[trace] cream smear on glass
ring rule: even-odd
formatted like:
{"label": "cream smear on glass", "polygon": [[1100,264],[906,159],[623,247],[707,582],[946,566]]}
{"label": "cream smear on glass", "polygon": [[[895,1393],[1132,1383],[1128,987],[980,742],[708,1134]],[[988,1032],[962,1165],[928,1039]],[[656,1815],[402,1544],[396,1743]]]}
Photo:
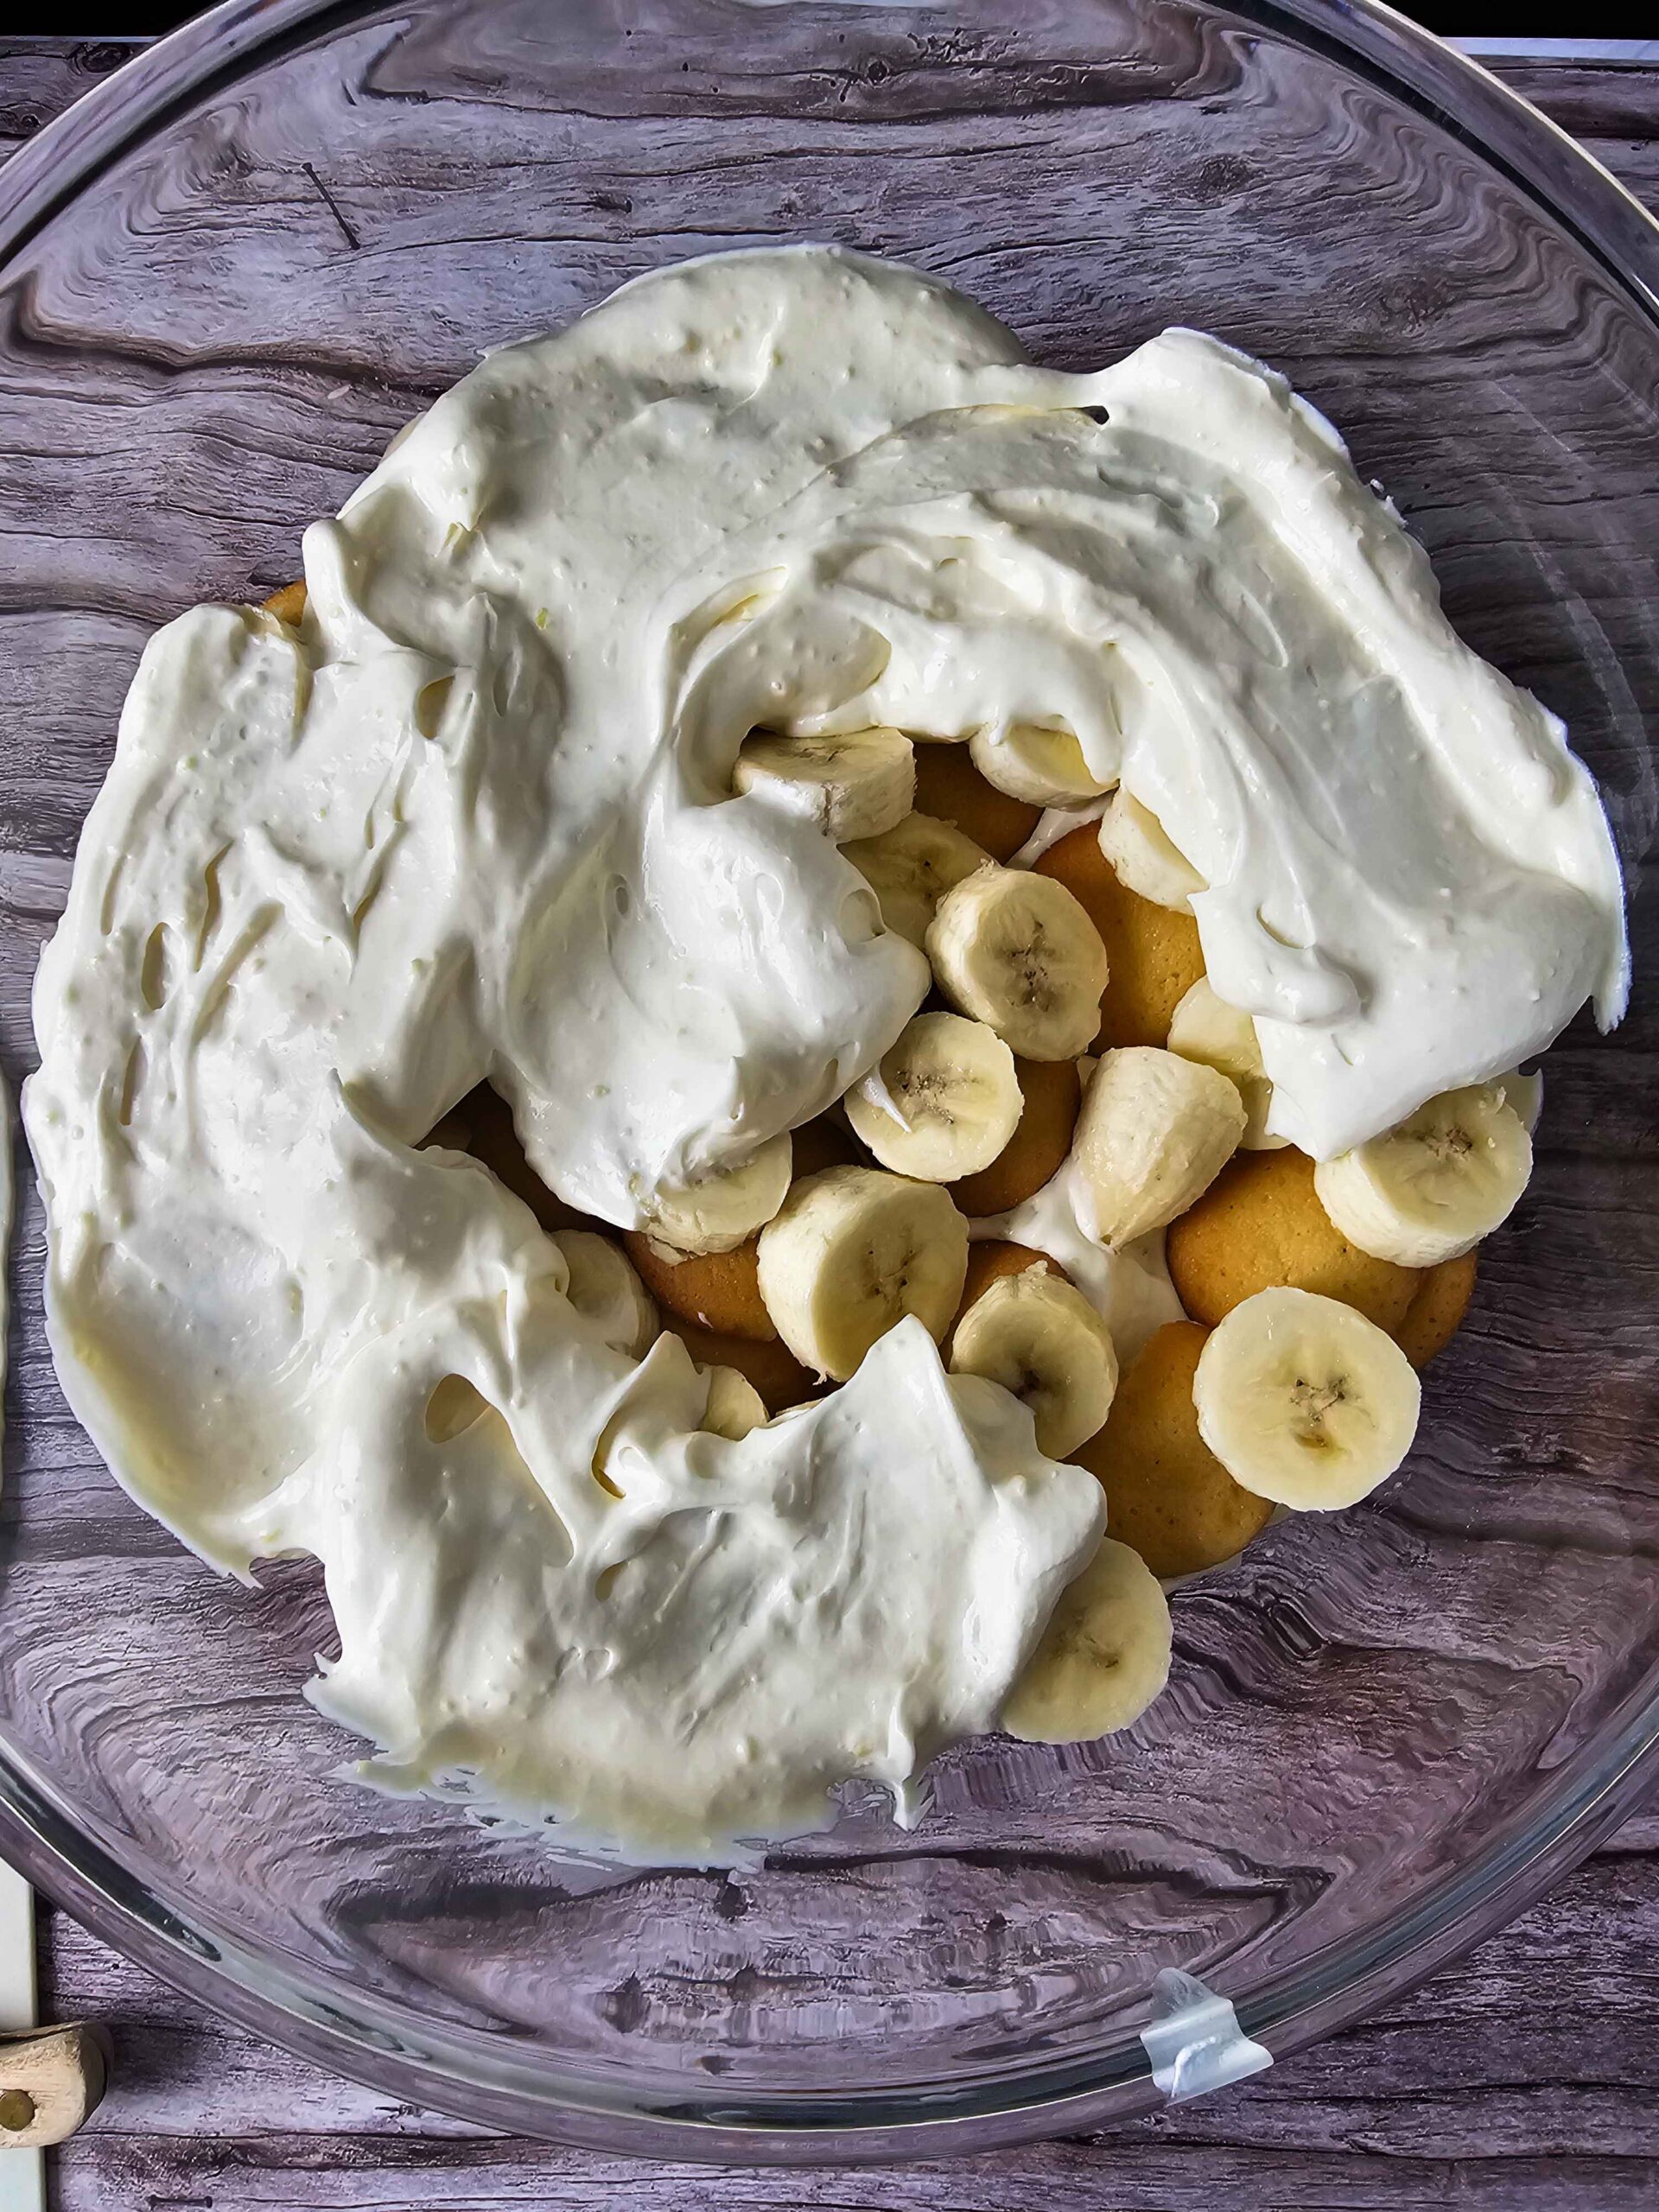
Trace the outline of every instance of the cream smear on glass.
{"label": "cream smear on glass", "polygon": [[408,429],[340,512],[306,534],[307,613],[297,632],[251,608],[198,607],[148,645],[35,995],[41,1063],[25,1109],[49,1210],[48,1328],[67,1398],[133,1496],[222,1569],[296,1551],[321,1560],[342,1645],[315,1699],[379,1747],[369,1772],[394,1787],[448,1783],[653,1854],[703,1856],[823,1820],[836,1782],[863,1776],[895,1792],[950,1738],[990,1727],[1062,1585],[1091,1554],[1103,1515],[1093,1478],[1037,1454],[1029,1416],[994,1385],[947,1376],[921,1325],[903,1324],[842,1389],[734,1443],[700,1432],[707,1383],[672,1337],[636,1363],[573,1311],[558,1251],[482,1166],[419,1141],[480,1079],[507,1096],[531,1162],[563,1198],[615,1224],[818,1112],[875,1062],[924,997],[927,972],[833,844],[730,783],[747,731],[889,724],[942,734],[1063,716],[1096,771],[1149,804],[1210,885],[1193,902],[1215,988],[1258,1017],[1281,1133],[1325,1154],[1542,1048],[1589,995],[1611,1020],[1625,991],[1620,878],[1594,789],[1551,717],[1457,642],[1421,552],[1356,477],[1333,432],[1274,375],[1206,337],[1173,330],[1096,376],[1044,372],[979,308],[913,272],[811,247],[715,257],[635,282],[560,335],[497,351]]}

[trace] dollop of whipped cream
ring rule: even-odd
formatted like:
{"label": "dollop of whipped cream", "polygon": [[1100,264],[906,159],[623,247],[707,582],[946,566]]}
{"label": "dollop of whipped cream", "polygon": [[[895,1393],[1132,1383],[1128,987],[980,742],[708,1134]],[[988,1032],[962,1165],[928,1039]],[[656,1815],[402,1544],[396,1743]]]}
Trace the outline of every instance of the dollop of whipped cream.
{"label": "dollop of whipped cream", "polygon": [[1258,1016],[1282,1134],[1327,1154],[1543,1046],[1589,995],[1611,1019],[1625,988],[1619,873],[1592,787],[1549,715],[1461,647],[1442,618],[1427,561],[1283,380],[1208,338],[1173,331],[1095,377],[1036,370],[1010,334],[945,287],[856,256],[810,249],[715,257],[636,282],[561,335],[498,351],[405,431],[337,518],[307,532],[302,628],[247,608],[199,607],[147,647],[35,992],[41,1063],[25,1112],[48,1205],[48,1325],[67,1398],[133,1496],[223,1569],[293,1550],[321,1559],[342,1646],[315,1698],[380,1746],[372,1772],[397,1787],[449,1783],[652,1853],[706,1856],[820,1821],[836,1781],[867,1776],[896,1792],[951,1737],[990,1726],[1060,1587],[1091,1554],[1102,1520],[1093,1478],[1038,1455],[1028,1414],[991,1385],[947,1376],[919,1324],[893,1331],[841,1390],[733,1444],[700,1432],[704,1383],[672,1337],[636,1363],[609,1348],[565,1299],[563,1263],[524,1207],[472,1160],[418,1142],[481,1079],[507,1096],[531,1164],[566,1200],[616,1224],[816,1114],[876,1061],[923,997],[926,969],[833,845],[730,784],[746,733],[892,724],[939,734],[1061,717],[1103,781],[1122,777],[1210,883],[1194,904],[1215,988]]}

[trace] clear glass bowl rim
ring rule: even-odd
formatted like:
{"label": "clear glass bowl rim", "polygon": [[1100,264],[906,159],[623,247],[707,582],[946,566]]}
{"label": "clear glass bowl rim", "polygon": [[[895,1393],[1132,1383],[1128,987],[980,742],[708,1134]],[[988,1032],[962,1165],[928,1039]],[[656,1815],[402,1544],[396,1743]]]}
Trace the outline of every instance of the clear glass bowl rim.
{"label": "clear glass bowl rim", "polygon": [[[143,1887],[88,1834],[25,1760],[0,1746],[0,1854],[109,1944],[212,2009],[301,2056],[377,2089],[487,2126],[626,2154],[742,2164],[928,2159],[1102,2126],[1156,2107],[1163,2100],[1135,2034],[1083,2063],[1012,2069],[994,2085],[800,2094],[652,2094],[550,2067],[531,2046],[428,2024],[417,2033],[391,2008],[252,1952],[230,1931]],[[1571,1766],[1529,1827],[1497,1841],[1386,1923],[1233,1998],[1242,2031],[1281,2058],[1362,2018],[1519,1914],[1589,1852],[1640,1796],[1659,1766],[1659,1686]],[[1229,0],[1229,10],[1329,56],[1459,137],[1532,197],[1659,330],[1659,223],[1590,153],[1489,72],[1376,0]],[[0,169],[0,268],[50,218],[173,110],[363,12],[352,0],[225,0],[131,60],[57,118]]]}

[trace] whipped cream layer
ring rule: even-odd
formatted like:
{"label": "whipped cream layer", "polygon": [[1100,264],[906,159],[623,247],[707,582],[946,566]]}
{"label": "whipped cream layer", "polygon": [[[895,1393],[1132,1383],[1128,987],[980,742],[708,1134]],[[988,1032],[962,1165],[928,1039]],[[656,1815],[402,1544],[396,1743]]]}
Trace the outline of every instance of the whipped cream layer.
{"label": "whipped cream layer", "polygon": [[497,352],[407,430],[337,518],[308,532],[301,630],[247,608],[200,607],[150,641],[38,981],[27,1121],[49,1208],[48,1326],[65,1392],[123,1484],[211,1562],[238,1573],[281,1551],[321,1558],[342,1643],[316,1700],[379,1745],[378,1776],[411,1788],[448,1782],[643,1851],[703,1855],[817,1821],[841,1777],[905,1785],[940,1744],[990,1724],[1063,1583],[1090,1555],[1102,1514],[1093,1478],[1038,1455],[1028,1414],[991,1385],[948,1378],[919,1324],[895,1330],[842,1390],[734,1444],[699,1433],[705,1386],[672,1338],[637,1363],[610,1350],[565,1300],[563,1263],[521,1204],[463,1155],[411,1147],[480,1078],[506,1095],[531,1162],[563,1198],[616,1224],[817,1112],[878,1059],[925,995],[926,969],[834,846],[729,780],[747,731],[887,723],[942,735],[1055,717],[1155,812],[1211,886],[1195,903],[1215,988],[1258,1015],[1282,1133],[1327,1154],[1543,1046],[1590,995],[1611,1019],[1624,989],[1620,877],[1593,789],[1553,721],[1451,635],[1424,556],[1355,476],[1333,433],[1274,376],[1206,338],[1175,331],[1096,377],[1050,375],[969,302],[903,270],[814,248],[718,257],[640,280],[561,335]]}

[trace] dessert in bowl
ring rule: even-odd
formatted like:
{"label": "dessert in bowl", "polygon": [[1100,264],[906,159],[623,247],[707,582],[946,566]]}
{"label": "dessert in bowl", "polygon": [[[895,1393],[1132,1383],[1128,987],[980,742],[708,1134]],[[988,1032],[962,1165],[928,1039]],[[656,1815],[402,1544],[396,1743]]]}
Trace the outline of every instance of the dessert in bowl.
{"label": "dessert in bowl", "polygon": [[[1088,1740],[1134,1722],[1168,1672],[1169,1612],[1147,1560],[1109,1532],[1114,1483],[1162,1503],[1161,1564],[1182,1520],[1202,1524],[1183,1568],[1216,1564],[1215,1518],[1248,1535],[1271,1508],[1348,1507],[1398,1468],[1415,1435],[1420,1386],[1387,1323],[1510,1213],[1531,1172],[1517,1074],[1592,997],[1611,1022],[1628,993],[1621,878],[1610,828],[1559,723],[1455,639],[1423,554],[1284,379],[1211,339],[1173,330],[1092,376],[1046,372],[961,295],[893,265],[812,247],[715,257],[638,280],[561,335],[498,351],[405,430],[335,520],[308,531],[302,607],[195,609],[147,649],[35,996],[41,1062],[24,1103],[48,1214],[48,1325],[65,1395],[130,1492],[223,1570],[297,1553],[319,1558],[341,1645],[309,1694],[378,1745],[371,1778],[448,1790],[638,1858],[721,1862],[827,1821],[837,1784],[879,1782],[901,1812],[935,1751],[998,1725],[1044,1741]],[[830,1393],[773,1408],[738,1364],[693,1358],[606,1227],[642,1240],[659,1296],[684,1320],[777,1340]],[[482,1082],[507,1101],[529,1168],[586,1226],[558,1233],[474,1156],[428,1140]],[[1015,1149],[1029,1086],[1058,1065],[1079,1098],[1072,1145],[1039,1189]],[[1021,1259],[965,1295],[971,1236],[951,1187],[1000,1168],[1016,1205],[982,1228]],[[1176,1453],[1147,1453],[1109,1420],[1120,1369],[1145,1351]],[[956,823],[915,810],[915,734],[968,750]],[[682,1272],[753,1241],[753,1300],[715,1316]],[[1046,810],[1004,862],[959,826],[996,797]],[[1174,917],[1197,974],[1160,1009],[1135,970]],[[842,1107],[849,1162],[796,1176],[791,1131]],[[1211,1324],[1189,1371],[1157,1325]]]}
{"label": "dessert in bowl", "polygon": [[[1279,1516],[1227,1565],[1175,1588],[1170,1683],[1128,1732],[1055,1748],[991,1732],[935,1758],[914,1827],[894,1824],[888,1789],[845,1785],[837,1824],[727,1872],[606,1860],[461,1806],[353,1788],[337,1770],[367,1748],[303,1702],[334,1630],[308,1562],[262,1564],[255,1588],[210,1573],[118,1489],[60,1396],[40,1331],[41,1211],[26,1169],[13,1260],[13,1386],[0,1536],[0,1820],[7,1851],[111,1940],[248,2024],[407,2098],[610,2145],[766,2156],[940,2148],[1126,2113],[1157,2100],[1140,2036],[1160,1966],[1188,1966],[1236,2000],[1248,2033],[1282,2057],[1521,1907],[1628,1797],[1652,1729],[1653,1407],[1642,957],[1634,1014],[1605,1039],[1584,1020],[1555,1051],[1526,1200],[1484,1245],[1467,1325],[1423,1373],[1424,1411],[1408,1469],[1351,1510]],[[423,0],[395,16],[276,4],[182,34],[8,164],[3,384],[10,464],[28,499],[15,743],[8,757],[7,1071],[33,1065],[27,994],[136,664],[156,622],[200,601],[257,600],[295,575],[302,528],[340,507],[400,426],[495,345],[566,325],[630,276],[721,245],[828,237],[938,272],[995,311],[1039,363],[1091,372],[1181,321],[1276,365],[1339,427],[1430,553],[1456,632],[1559,714],[1608,795],[1642,935],[1652,785],[1641,720],[1659,677],[1642,609],[1653,532],[1652,326],[1638,283],[1652,234],[1630,203],[1496,87],[1383,16],[1321,10],[1317,39],[1284,16],[1160,5],[954,18],[676,0],[645,36],[590,16]],[[1117,993],[1166,1014],[1198,979],[1188,917],[1143,933],[1095,900]],[[1188,1301],[1224,1290],[1226,1215],[1272,1194],[1274,1154],[1240,1152],[1173,1239]],[[559,1230],[562,1205],[504,1141],[495,1092],[472,1095],[468,1145]],[[917,744],[918,811],[954,821],[971,745]],[[1141,1421],[1157,1450],[1165,1392],[1126,1357],[1109,1423]],[[797,1175],[846,1162],[822,1116],[794,1130]],[[1091,833],[1052,861],[1084,904]],[[753,1340],[778,1389],[801,1387],[787,1347]],[[1074,1111],[1058,1062],[1044,1097],[1052,1131]],[[959,825],[1000,861],[1011,822]],[[1367,1295],[1379,1319],[1399,1286],[1379,1261]],[[744,1340],[722,1334],[693,1362],[732,1366]],[[1137,1506],[1121,1486],[1108,1505],[1121,1540]],[[1351,1266],[1320,1287],[1351,1301],[1364,1287]]]}

